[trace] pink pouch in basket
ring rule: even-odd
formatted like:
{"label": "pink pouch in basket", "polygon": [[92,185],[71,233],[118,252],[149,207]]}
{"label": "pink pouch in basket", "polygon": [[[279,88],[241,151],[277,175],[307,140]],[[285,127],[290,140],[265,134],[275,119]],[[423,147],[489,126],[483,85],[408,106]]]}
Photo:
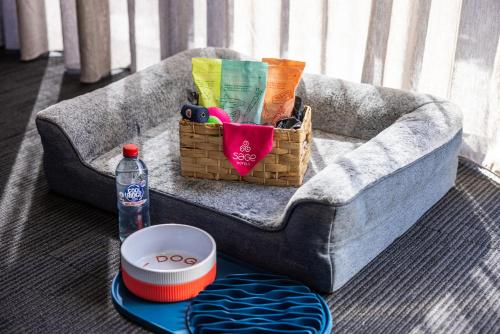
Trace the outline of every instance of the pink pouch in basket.
{"label": "pink pouch in basket", "polygon": [[224,154],[241,176],[245,176],[254,168],[257,163],[267,156],[272,151],[274,130],[273,126],[268,126],[249,124],[225,123],[223,127],[223,136]]}

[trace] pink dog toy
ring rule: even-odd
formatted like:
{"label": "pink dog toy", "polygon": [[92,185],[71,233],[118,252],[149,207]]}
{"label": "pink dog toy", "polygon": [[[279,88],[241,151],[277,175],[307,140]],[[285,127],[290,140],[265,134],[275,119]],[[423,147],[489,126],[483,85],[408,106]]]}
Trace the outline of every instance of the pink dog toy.
{"label": "pink dog toy", "polygon": [[217,107],[209,107],[207,108],[210,116],[214,116],[218,118],[222,123],[231,123],[231,119],[227,113],[222,109]]}

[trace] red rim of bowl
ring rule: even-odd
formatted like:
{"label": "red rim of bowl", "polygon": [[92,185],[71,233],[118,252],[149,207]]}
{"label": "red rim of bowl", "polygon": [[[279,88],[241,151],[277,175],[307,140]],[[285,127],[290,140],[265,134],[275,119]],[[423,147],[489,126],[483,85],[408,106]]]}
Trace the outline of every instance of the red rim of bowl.
{"label": "red rim of bowl", "polygon": [[138,280],[131,276],[122,268],[122,278],[125,285],[134,295],[147,300],[157,302],[175,302],[187,300],[196,296],[216,279],[216,264],[210,270],[210,271],[201,277],[189,282],[171,285],[158,285],[152,284]]}

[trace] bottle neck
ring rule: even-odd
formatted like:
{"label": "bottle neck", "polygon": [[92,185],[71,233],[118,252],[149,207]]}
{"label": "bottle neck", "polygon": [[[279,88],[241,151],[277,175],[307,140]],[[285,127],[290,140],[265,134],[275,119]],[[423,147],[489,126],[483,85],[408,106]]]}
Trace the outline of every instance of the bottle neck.
{"label": "bottle neck", "polygon": [[134,160],[138,160],[138,156],[135,157],[123,156],[124,159]]}

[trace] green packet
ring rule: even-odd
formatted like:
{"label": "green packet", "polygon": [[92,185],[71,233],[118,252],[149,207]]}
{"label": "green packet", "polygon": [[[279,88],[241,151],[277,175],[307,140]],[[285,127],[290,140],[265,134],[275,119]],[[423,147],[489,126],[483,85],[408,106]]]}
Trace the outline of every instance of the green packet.
{"label": "green packet", "polygon": [[222,61],[221,59],[205,58],[192,58],[192,75],[194,83],[199,95],[199,104],[206,107],[220,106],[220,93],[221,83]]}
{"label": "green packet", "polygon": [[209,58],[192,58],[192,74],[194,83],[199,95],[199,103],[201,106],[208,107],[218,106],[225,110],[230,116],[232,121],[238,123],[249,123],[260,124],[266,87],[268,64],[263,62],[251,61],[225,60]]}
{"label": "green packet", "polygon": [[232,121],[238,123],[249,123],[260,124],[266,87],[268,64],[262,62],[250,61],[222,60],[222,70],[220,94],[220,107],[228,113]]}

